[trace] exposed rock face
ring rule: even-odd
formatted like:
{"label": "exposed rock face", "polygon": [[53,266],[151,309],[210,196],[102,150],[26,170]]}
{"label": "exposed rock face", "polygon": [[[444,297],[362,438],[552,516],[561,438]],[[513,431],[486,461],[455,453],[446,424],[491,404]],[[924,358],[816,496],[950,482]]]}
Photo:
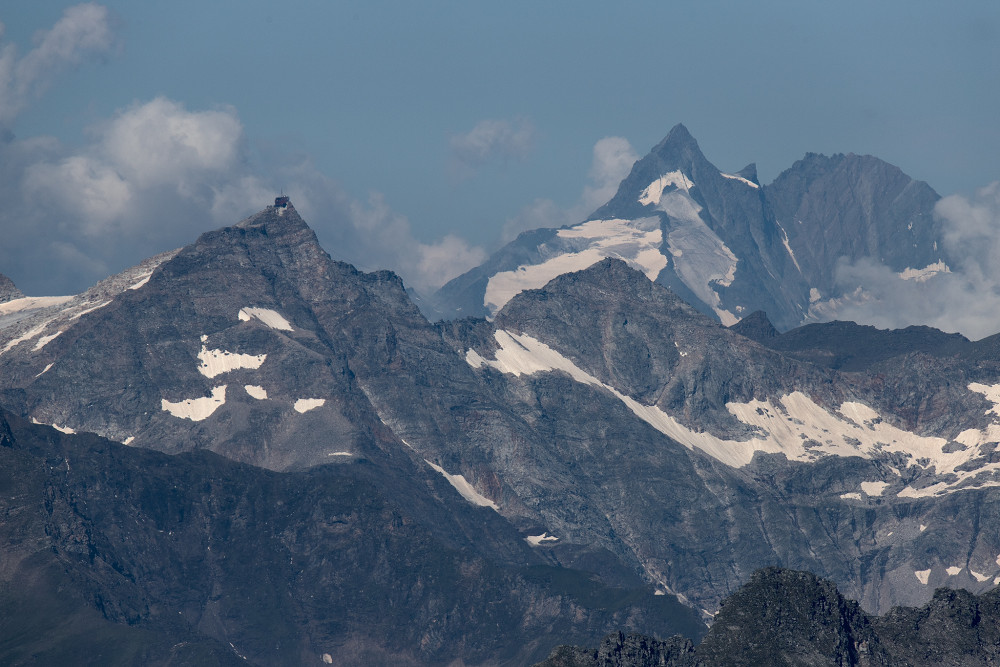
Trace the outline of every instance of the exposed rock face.
{"label": "exposed rock face", "polygon": [[596,650],[561,645],[540,667],[725,667],[741,665],[889,667],[978,666],[995,665],[1000,658],[1000,596],[995,590],[978,597],[965,592],[939,589],[923,608],[895,608],[882,617],[867,616],[855,603],[841,596],[834,585],[810,574],[773,568],[756,573],[747,584],[725,601],[710,632],[696,648],[679,636],[665,641],[639,635],[610,634]]}
{"label": "exposed rock face", "polygon": [[11,300],[20,298],[24,296],[11,280],[6,276],[0,273],[0,303],[4,303]]}
{"label": "exposed rock face", "polygon": [[[268,209],[235,226],[207,234],[186,248],[151,260],[77,297],[26,305],[0,324],[0,401],[23,418],[171,453],[208,449],[231,459],[276,471],[305,471],[330,466],[373,471],[387,480],[432,478],[448,494],[455,513],[484,507],[542,562],[598,574],[601,586],[679,594],[707,617],[760,567],[777,565],[811,570],[834,581],[869,612],[925,603],[939,585],[986,591],[1000,576],[999,416],[1000,366],[993,341],[957,355],[930,353],[964,341],[929,331],[890,333],[878,353],[847,355],[861,370],[838,373],[814,358],[841,338],[806,337],[805,354],[773,348],[765,317],[755,330],[763,345],[723,326],[624,261],[608,258],[512,296],[492,321],[470,318],[431,325],[416,310],[399,280],[389,272],[366,274],[330,259],[290,205]],[[864,328],[849,329],[858,341],[882,340]],[[484,553],[510,547],[475,540]],[[410,488],[404,483],[386,497],[393,503]],[[718,177],[746,189],[755,189],[738,179]],[[662,160],[677,158],[667,145]]]}
{"label": "exposed rock face", "polygon": [[770,186],[760,184],[753,164],[734,174],[722,172],[708,161],[686,128],[679,124],[646,156],[635,164],[613,198],[581,223],[562,229],[537,230],[521,235],[482,265],[444,285],[433,300],[437,311],[451,317],[493,315],[518,291],[540,287],[558,274],[584,269],[606,256],[622,259],[655,281],[666,286],[696,308],[728,325],[757,310],[764,310],[782,330],[835,315],[837,299],[850,298],[857,286],[840,284],[836,274],[840,263],[873,260],[899,272],[945,267],[941,229],[931,213],[939,196],[926,184],[914,181],[895,167],[870,156],[809,154],[783,173]]}
{"label": "exposed rock face", "polygon": [[695,614],[670,597],[654,596],[648,587],[610,588],[588,574],[547,564],[495,511],[466,504],[439,475],[417,464],[383,466],[373,460],[317,467],[307,472],[279,474],[226,460],[203,450],[174,456],[119,445],[89,434],[68,435],[0,413],[0,552],[0,627],[4,628],[0,657],[2,664],[54,663],[71,655],[73,664],[319,664],[326,653],[334,664],[526,664],[545,657],[560,636],[591,642],[618,626],[644,627],[647,632],[701,636],[705,629]]}

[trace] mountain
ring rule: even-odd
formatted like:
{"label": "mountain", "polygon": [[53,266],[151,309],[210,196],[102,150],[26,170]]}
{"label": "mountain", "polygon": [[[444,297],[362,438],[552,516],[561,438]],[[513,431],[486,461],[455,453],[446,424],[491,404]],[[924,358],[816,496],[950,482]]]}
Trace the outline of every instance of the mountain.
{"label": "mountain", "polygon": [[806,573],[772,568],[756,572],[747,584],[725,601],[712,629],[697,647],[680,636],[665,641],[634,634],[615,633],[606,638],[596,650],[562,646],[537,667],[717,667],[741,665],[798,665],[931,667],[935,665],[987,666],[1000,660],[998,624],[1000,620],[1000,596],[995,590],[978,597],[965,592],[939,589],[923,608],[895,608],[882,617],[867,616],[854,602],[844,599],[833,584]]}
{"label": "mountain", "polygon": [[809,154],[780,175],[770,186],[759,183],[754,164],[734,173],[722,172],[707,160],[685,126],[677,125],[648,155],[636,162],[613,198],[583,222],[559,229],[542,229],[524,233],[485,262],[442,287],[431,301],[448,317],[492,316],[519,291],[540,287],[557,275],[586,268],[605,257],[618,257],[654,281],[666,286],[699,310],[730,326],[755,310],[764,310],[781,331],[811,320],[830,319],[838,302],[852,298],[858,286],[838,283],[837,269],[842,262],[869,259],[885,264],[905,278],[920,279],[948,268],[941,243],[942,231],[931,213],[939,196],[926,184],[910,179],[897,168],[870,156]]}
{"label": "mountain", "polygon": [[[947,584],[983,591],[1000,579],[995,503],[997,423],[992,408],[1000,369],[995,358],[966,361],[911,355],[893,370],[849,376],[767,349],[714,322],[622,262],[608,259],[580,272],[559,276],[541,289],[520,292],[489,322],[460,321],[440,325],[489,384],[518,404],[520,413],[541,432],[551,454],[518,461],[520,480],[505,477],[524,496],[539,496],[547,530],[561,539],[604,545],[653,581],[710,613],[757,568],[777,564],[813,571],[834,580],[867,609],[878,612],[895,605],[924,603],[935,585]],[[553,489],[552,480],[572,480]]]}
{"label": "mountain", "polygon": [[[4,581],[22,608],[62,587],[57,572],[70,572],[81,618],[136,626],[164,646],[191,627],[207,653],[226,645],[266,665],[329,653],[333,661],[427,663],[541,660],[555,643],[594,641],[615,628],[668,636],[682,628],[694,640],[726,600],[764,566],[805,569],[832,581],[869,613],[926,603],[940,585],[982,593],[1000,582],[1000,359],[991,338],[971,346],[933,330],[899,333],[829,325],[784,339],[762,314],[729,329],[629,262],[607,257],[512,294],[490,319],[470,317],[429,324],[391,272],[364,273],[329,257],[291,204],[285,202],[144,262],[74,297],[23,297],[0,305],[0,397],[15,444],[9,486],[32,481],[3,511],[31,524],[7,535]],[[677,129],[636,183],[681,159],[695,163],[697,145]],[[734,201],[760,189],[715,173]],[[663,186],[672,203],[702,195]],[[819,362],[827,349],[850,373]],[[707,162],[688,176],[713,183]],[[873,344],[886,354],[841,351]],[[36,560],[46,565],[41,573],[20,569]],[[161,610],[181,623],[160,626]],[[18,587],[36,581],[45,595]],[[779,350],[778,340],[804,341]]]}

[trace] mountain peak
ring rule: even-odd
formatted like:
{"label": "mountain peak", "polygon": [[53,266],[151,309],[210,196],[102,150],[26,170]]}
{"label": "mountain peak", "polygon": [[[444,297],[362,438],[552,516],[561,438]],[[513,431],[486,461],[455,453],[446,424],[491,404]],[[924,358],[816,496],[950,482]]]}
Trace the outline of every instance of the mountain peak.
{"label": "mountain peak", "polygon": [[20,292],[11,279],[1,273],[0,274],[0,303],[23,297],[24,295]]}
{"label": "mountain peak", "polygon": [[679,167],[683,164],[689,164],[697,158],[705,159],[695,139],[683,124],[676,124],[667,135],[651,152],[662,160]]}

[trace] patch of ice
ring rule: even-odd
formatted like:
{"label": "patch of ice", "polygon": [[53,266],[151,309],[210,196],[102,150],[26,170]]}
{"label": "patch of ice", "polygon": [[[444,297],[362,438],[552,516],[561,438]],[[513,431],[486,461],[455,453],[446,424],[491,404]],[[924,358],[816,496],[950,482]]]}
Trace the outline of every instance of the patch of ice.
{"label": "patch of ice", "polygon": [[487,364],[487,361],[473,349],[470,348],[465,355],[465,359],[468,364],[475,368],[478,368]]}
{"label": "patch of ice", "polygon": [[[783,243],[794,265],[799,272],[802,273],[802,269],[798,263],[790,244],[790,242],[786,231],[780,224],[776,222],[783,235]],[[810,301],[819,300],[819,292],[813,288],[810,292]],[[813,292],[816,292],[816,298],[813,300]]]}
{"label": "patch of ice", "polygon": [[490,507],[498,512],[498,505],[478,492],[463,476],[459,474],[453,475],[447,472],[441,467],[425,459],[425,462],[435,470],[444,476],[451,485],[468,501],[479,506]]}
{"label": "patch of ice", "polygon": [[20,336],[9,341],[0,352],[1,355],[18,345],[39,335],[47,328],[49,321],[46,321]]}
{"label": "patch of ice", "polygon": [[[826,455],[870,457],[875,450],[897,451],[919,457],[935,451],[940,455],[946,440],[915,435],[892,426],[880,420],[863,420],[877,413],[858,403],[844,403],[840,410],[860,420],[862,424],[830,413],[799,391],[781,397],[776,406],[769,401],[731,402],[726,407],[737,419],[756,428],[765,435],[744,441],[725,440],[706,432],[695,432],[655,406],[644,405],[588,374],[558,352],[528,335],[498,330],[493,334],[499,346],[494,360],[485,362],[505,373],[516,375],[553,371],[565,372],[576,381],[605,389],[625,404],[635,415],[672,439],[691,449],[698,449],[735,468],[749,464],[756,452],[781,453],[791,460],[812,461]],[[805,442],[816,443],[807,449]]]}
{"label": "patch of ice", "polygon": [[540,546],[544,542],[556,542],[559,538],[552,536],[548,535],[547,532],[540,535],[534,536],[529,536],[524,539],[533,546]]}
{"label": "patch of ice", "polygon": [[100,303],[94,306],[90,307],[76,313],[69,318],[70,320],[74,320],[78,319],[82,316],[100,309],[113,302],[109,300]]}
{"label": "patch of ice", "polygon": [[924,282],[937,275],[951,273],[950,268],[941,259],[937,262],[927,266],[922,269],[907,268],[897,274],[902,280],[911,280],[919,283]]}
{"label": "patch of ice", "polygon": [[961,572],[963,568],[958,566],[953,566],[946,568],[946,571],[949,576],[956,576]]}
{"label": "patch of ice", "polygon": [[179,402],[171,402],[161,398],[161,408],[175,417],[187,419],[194,421],[202,421],[210,416],[225,403],[226,384],[212,388],[211,396],[192,399],[186,399]]}
{"label": "patch of ice", "polygon": [[659,205],[665,189],[671,186],[686,192],[695,184],[684,174],[678,170],[663,175],[654,181],[641,192],[638,200],[641,205]]}
{"label": "patch of ice", "polygon": [[300,413],[305,413],[313,409],[318,408],[324,405],[327,399],[317,398],[303,398],[296,401],[294,405],[295,410]]}
{"label": "patch of ice", "polygon": [[875,481],[873,482],[861,482],[860,487],[861,485],[862,490],[866,495],[874,497],[881,496],[885,489],[889,484],[883,481]]}
{"label": "patch of ice", "polygon": [[682,281],[698,298],[711,307],[726,325],[730,326],[738,321],[732,314],[720,308],[720,298],[714,286],[729,287],[734,280],[738,259],[715,232],[701,218],[701,207],[686,190],[676,190],[665,194],[660,198],[657,208],[671,217],[666,238],[668,250],[674,259],[674,269]]}
{"label": "patch of ice", "polygon": [[264,324],[272,329],[286,331],[292,331],[293,327],[284,316],[273,310],[264,308],[248,308],[240,309],[238,316],[241,321],[250,321],[251,318],[256,318]]}
{"label": "patch of ice", "polygon": [[845,493],[840,495],[840,498],[845,499],[862,500],[861,494],[857,492],[851,492]]}
{"label": "patch of ice", "polygon": [[254,398],[258,400],[265,400],[268,398],[266,390],[262,386],[254,385],[244,385],[244,388],[247,394]]}
{"label": "patch of ice", "polygon": [[0,315],[6,315],[27,310],[34,310],[62,305],[76,297],[74,296],[52,296],[48,297],[23,297],[18,299],[14,299],[0,304]]}
{"label": "patch of ice", "polygon": [[56,333],[48,336],[44,336],[39,339],[33,349],[33,351],[38,351],[61,334],[64,332],[62,331],[57,331]]}
{"label": "patch of ice", "polygon": [[209,378],[213,378],[219,375],[239,369],[259,369],[266,358],[267,354],[254,355],[235,353],[217,349],[209,350],[203,344],[197,358],[201,361],[198,369],[201,374]]}
{"label": "patch of ice", "polygon": [[742,182],[748,186],[755,189],[759,189],[759,185],[743,177],[736,175],[724,173],[720,172],[722,176],[728,179],[736,180]]}
{"label": "patch of ice", "polygon": [[558,231],[552,247],[545,250],[551,255],[539,264],[519,266],[516,270],[498,272],[489,278],[484,297],[484,304],[493,315],[520,291],[540,288],[559,275],[584,270],[608,257],[621,259],[635,269],[641,271],[651,280],[655,280],[667,263],[667,259],[660,251],[662,236],[659,219],[654,217],[635,220],[592,220]]}
{"label": "patch of ice", "polygon": [[142,278],[132,285],[127,288],[130,290],[137,290],[147,284],[151,277],[152,273],[151,272],[141,277]]}
{"label": "patch of ice", "polygon": [[927,585],[929,580],[929,576],[931,572],[931,568],[926,570],[918,571],[913,572],[918,580],[919,580],[922,585]]}

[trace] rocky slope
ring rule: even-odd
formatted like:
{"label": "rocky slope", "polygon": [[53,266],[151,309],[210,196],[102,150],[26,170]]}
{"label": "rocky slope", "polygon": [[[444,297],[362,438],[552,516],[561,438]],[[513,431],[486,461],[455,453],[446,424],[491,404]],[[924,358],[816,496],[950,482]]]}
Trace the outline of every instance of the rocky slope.
{"label": "rocky slope", "polygon": [[[394,508],[417,496],[412,484],[432,485],[444,526],[471,511],[500,522],[506,542],[463,532],[482,555],[505,563],[511,549],[550,566],[594,573],[603,587],[680,596],[707,618],[760,567],[775,565],[811,570],[832,580],[870,612],[927,602],[938,585],[984,591],[1000,580],[1000,461],[995,452],[1000,439],[1000,361],[987,345],[959,355],[929,355],[939,335],[894,335],[900,355],[864,358],[861,369],[843,372],[767,342],[781,339],[758,317],[761,344],[725,327],[625,262],[608,258],[512,296],[491,320],[468,318],[431,325],[417,311],[397,277],[387,272],[366,274],[330,259],[292,206],[270,207],[239,224],[203,235],[192,245],[147,261],[75,298],[18,298],[0,306],[0,402],[23,419],[103,436],[139,448],[189,456],[209,450],[235,461],[290,475],[369,475],[384,480],[385,502]],[[544,582],[562,582],[564,575],[537,571]],[[406,576],[419,578],[430,561],[420,561]],[[802,347],[818,355],[823,341]]]}
{"label": "rocky slope", "polygon": [[591,641],[618,626],[641,627],[658,634],[679,632],[698,638],[705,630],[693,612],[633,579],[633,587],[609,587],[590,574],[551,565],[493,510],[469,505],[438,475],[414,464],[388,469],[366,459],[294,473],[274,473],[199,451],[170,456],[114,443],[89,434],[68,435],[0,413],[0,551],[0,661],[4,664],[53,664],[72,655],[73,664],[446,664],[459,659],[467,664],[523,664],[545,657],[559,636]]}
{"label": "rocky slope", "polygon": [[938,665],[967,666],[994,665],[1000,660],[1000,594],[995,590],[977,597],[963,591],[937,590],[930,602],[920,608],[895,608],[882,617],[867,616],[855,603],[841,596],[834,585],[810,574],[770,568],[756,573],[745,586],[725,601],[713,627],[697,647],[680,636],[664,641],[642,635],[618,633],[610,635],[595,649],[560,646],[540,667],[717,667],[741,665],[927,667]]}

